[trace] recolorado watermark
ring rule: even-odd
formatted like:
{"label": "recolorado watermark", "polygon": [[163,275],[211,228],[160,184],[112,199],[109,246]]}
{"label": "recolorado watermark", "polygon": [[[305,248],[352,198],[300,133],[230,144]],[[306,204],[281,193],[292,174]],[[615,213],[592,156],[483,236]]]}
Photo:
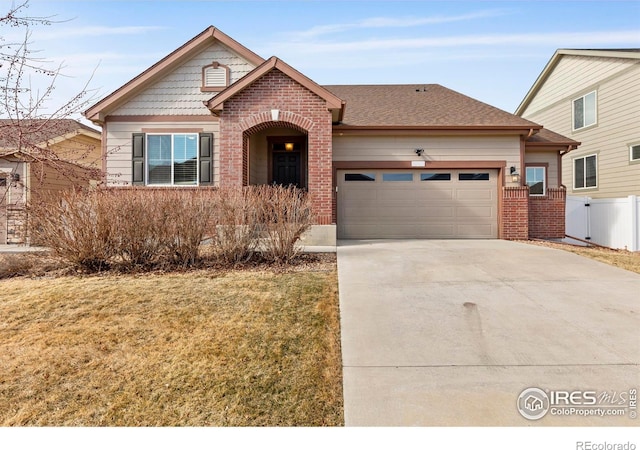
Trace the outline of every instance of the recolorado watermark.
{"label": "recolorado watermark", "polygon": [[599,417],[618,416],[626,417],[633,419],[637,419],[637,389],[633,388],[623,391],[570,390],[545,390],[535,387],[531,387],[523,390],[518,397],[517,406],[519,413],[528,420],[538,420],[548,415],[559,416],[582,416],[586,417],[593,416]]}
{"label": "recolorado watermark", "polygon": [[577,441],[576,444],[576,450],[636,450],[636,444],[629,441],[622,443],[601,442],[581,441]]}

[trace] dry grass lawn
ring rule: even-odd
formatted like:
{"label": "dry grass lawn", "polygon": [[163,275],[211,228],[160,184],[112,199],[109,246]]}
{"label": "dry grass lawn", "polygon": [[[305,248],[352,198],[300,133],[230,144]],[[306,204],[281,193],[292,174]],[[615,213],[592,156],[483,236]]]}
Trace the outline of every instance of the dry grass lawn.
{"label": "dry grass lawn", "polygon": [[527,241],[537,245],[541,245],[564,250],[605,263],[634,272],[640,273],[640,252],[631,252],[624,250],[616,250],[600,247],[588,247],[545,241]]}
{"label": "dry grass lawn", "polygon": [[284,273],[265,270],[142,275],[66,276],[54,278],[14,278],[0,281],[0,426],[334,426],[343,424],[341,368],[336,268],[333,260],[307,270]]}

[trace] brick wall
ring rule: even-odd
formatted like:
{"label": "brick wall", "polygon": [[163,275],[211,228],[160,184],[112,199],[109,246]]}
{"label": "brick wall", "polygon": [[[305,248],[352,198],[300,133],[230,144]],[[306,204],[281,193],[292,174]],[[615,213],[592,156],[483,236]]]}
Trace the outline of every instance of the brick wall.
{"label": "brick wall", "polygon": [[[220,116],[220,186],[239,186],[248,184],[248,137],[255,132],[272,126],[291,127],[306,133],[308,149],[308,190],[313,200],[313,204],[318,224],[332,224],[332,126],[331,115],[324,100],[288,77],[275,68],[226,102]],[[274,122],[271,115],[273,109],[279,110],[279,120]]]}
{"label": "brick wall", "polygon": [[536,238],[547,239],[558,238],[564,238],[565,234],[565,213],[566,191],[564,188],[549,188],[546,196],[529,198],[529,238]]}
{"label": "brick wall", "polygon": [[510,240],[528,239],[529,235],[529,190],[527,186],[521,187],[503,187],[503,194],[501,212],[502,224],[500,238]]}

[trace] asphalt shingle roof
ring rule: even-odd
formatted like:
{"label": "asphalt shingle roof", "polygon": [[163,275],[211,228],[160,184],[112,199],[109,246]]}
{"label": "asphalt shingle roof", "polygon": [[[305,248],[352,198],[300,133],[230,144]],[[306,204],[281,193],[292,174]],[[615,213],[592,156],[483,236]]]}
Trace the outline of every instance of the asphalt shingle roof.
{"label": "asphalt shingle roof", "polygon": [[[96,129],[92,128],[72,119],[35,119],[29,120],[21,121],[19,125],[20,129],[25,135],[22,142],[26,139],[32,145],[38,144],[79,130],[84,130],[99,133]],[[19,139],[15,131],[15,122],[11,119],[0,119],[0,148],[12,148],[16,146]]]}
{"label": "asphalt shingle roof", "polygon": [[517,116],[437,84],[412,84],[408,85],[329,85],[324,87],[346,102],[342,126],[365,126],[382,127],[386,126],[423,127],[506,127],[539,128],[540,125]]}

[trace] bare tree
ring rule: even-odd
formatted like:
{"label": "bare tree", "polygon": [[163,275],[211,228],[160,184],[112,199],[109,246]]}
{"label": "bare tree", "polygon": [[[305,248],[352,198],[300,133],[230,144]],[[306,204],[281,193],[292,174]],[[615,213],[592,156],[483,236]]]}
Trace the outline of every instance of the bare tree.
{"label": "bare tree", "polygon": [[[53,171],[74,182],[83,176],[93,178],[88,171],[76,170],[78,166],[70,163],[67,152],[61,152],[50,146],[51,139],[67,134],[75,124],[70,120],[94,101],[93,92],[88,89],[89,81],[80,85],[76,93],[69,98],[55,97],[55,87],[63,75],[64,64],[55,65],[41,55],[41,51],[32,49],[31,30],[35,27],[51,26],[61,22],[52,16],[37,16],[29,13],[29,0],[21,0],[19,4],[14,3],[6,13],[0,13],[0,159],[27,162],[33,167],[40,166],[39,170],[31,170],[30,174],[39,173],[41,186],[44,174]],[[0,173],[0,215],[8,194],[13,189],[15,193],[25,186],[16,171],[18,165],[3,164],[12,169],[13,173]],[[21,38],[13,40],[4,37],[10,30],[12,35],[19,34]],[[76,155],[76,163],[83,155]],[[91,152],[92,148],[87,148],[86,153]],[[0,227],[4,226],[0,216]]]}

